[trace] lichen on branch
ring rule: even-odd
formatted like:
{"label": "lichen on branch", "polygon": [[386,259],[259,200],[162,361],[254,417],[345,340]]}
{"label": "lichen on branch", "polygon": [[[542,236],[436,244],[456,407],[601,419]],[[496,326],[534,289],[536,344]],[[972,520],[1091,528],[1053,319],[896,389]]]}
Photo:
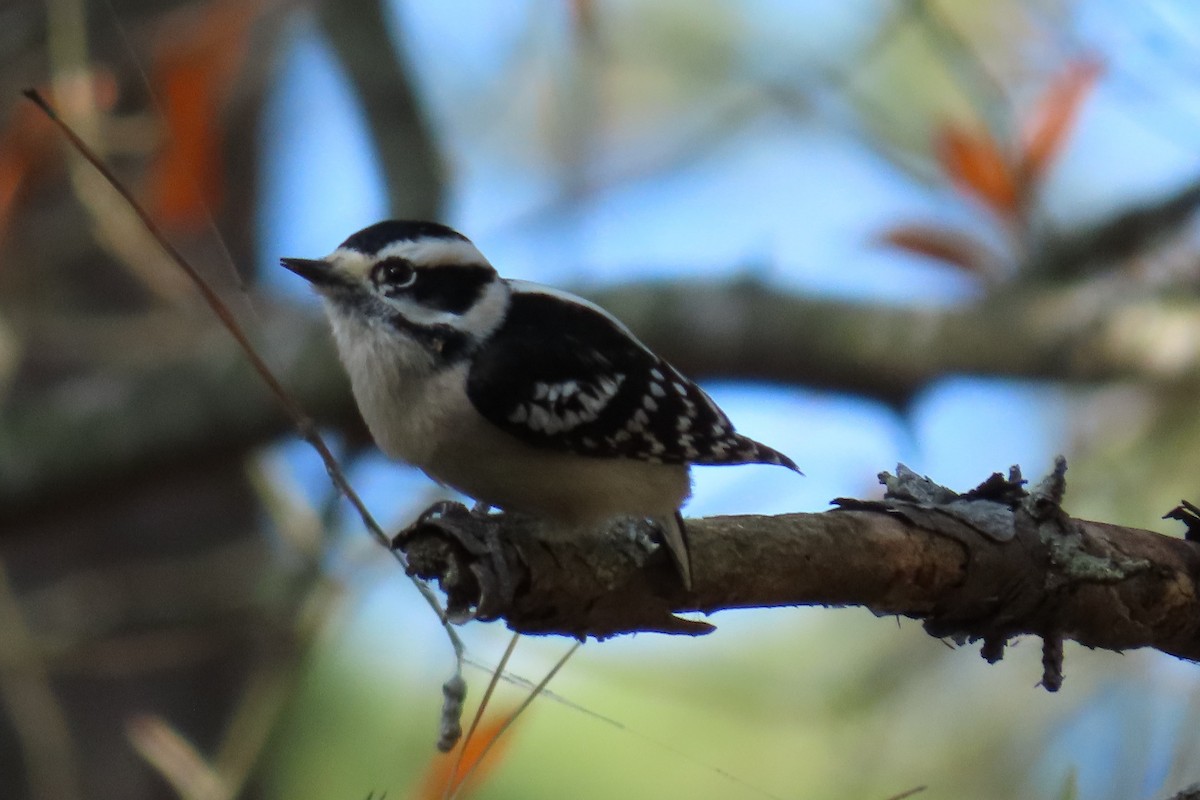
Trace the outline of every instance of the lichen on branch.
{"label": "lichen on branch", "polygon": [[714,630],[710,623],[677,615],[740,608],[808,605],[863,606],[880,615],[899,615],[922,620],[929,634],[963,643],[981,641],[984,658],[997,661],[1012,637],[1035,633],[1045,641],[1043,686],[1052,691],[1060,685],[1063,640],[1116,651],[1149,646],[1185,659],[1200,660],[1200,618],[1196,577],[1200,572],[1200,551],[1194,543],[1148,531],[1075,519],[1063,511],[1066,463],[1060,457],[1051,473],[1030,490],[1015,466],[1006,477],[996,473],[968,493],[958,494],[900,466],[896,475],[880,474],[887,491],[882,500],[837,499],[837,509],[822,513],[688,519],[694,570],[694,590],[685,592],[649,524],[630,520],[567,537],[534,519],[512,515],[475,516],[463,508],[443,505],[398,535],[393,545],[404,550],[416,575],[440,583],[455,619],[502,619],[514,632],[604,638],[623,633],[652,632],[698,635]]}

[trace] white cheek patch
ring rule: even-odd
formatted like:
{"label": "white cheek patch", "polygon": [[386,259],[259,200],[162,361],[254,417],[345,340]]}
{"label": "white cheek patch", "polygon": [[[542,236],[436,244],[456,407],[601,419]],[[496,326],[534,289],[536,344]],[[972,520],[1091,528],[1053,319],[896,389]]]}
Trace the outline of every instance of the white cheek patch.
{"label": "white cheek patch", "polygon": [[461,316],[455,316],[455,326],[463,330],[473,332],[481,338],[488,336],[502,324],[510,301],[510,290],[507,285],[497,277],[486,289],[480,299]]}
{"label": "white cheek patch", "polygon": [[461,316],[450,312],[428,308],[406,297],[389,297],[379,296],[380,301],[393,309],[409,321],[419,326],[449,326],[460,329],[464,327]]}

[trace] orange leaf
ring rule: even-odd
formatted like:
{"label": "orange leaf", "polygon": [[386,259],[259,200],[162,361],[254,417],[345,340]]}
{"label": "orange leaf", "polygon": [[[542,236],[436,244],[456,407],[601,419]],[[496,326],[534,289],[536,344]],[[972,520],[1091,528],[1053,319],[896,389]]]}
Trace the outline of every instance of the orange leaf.
{"label": "orange leaf", "polygon": [[986,274],[994,260],[988,248],[976,238],[964,233],[932,225],[911,224],[893,227],[883,232],[880,237],[880,241],[894,247],[942,262],[974,274]]}
{"label": "orange leaf", "polygon": [[[221,147],[220,110],[224,97],[244,58],[251,24],[258,10],[258,3],[235,3],[226,1],[204,6],[199,19],[174,18],[164,31],[150,71],[157,95],[161,98],[163,118],[167,131],[162,149],[155,155],[147,177],[148,204],[153,215],[165,225],[182,231],[198,231],[207,225],[209,213],[220,205],[225,192],[225,168]],[[197,13],[192,8],[182,14]]]}
{"label": "orange leaf", "polygon": [[14,212],[19,192],[28,179],[46,161],[49,154],[53,152],[53,134],[48,121],[33,105],[19,104],[15,108],[7,125],[0,134],[0,237],[4,233]]}
{"label": "orange leaf", "polygon": [[[498,737],[512,711],[489,715],[479,725],[463,753],[454,779],[459,782],[476,763],[483,759],[475,768],[469,780],[470,786],[478,785],[489,771],[493,769],[501,762],[504,749],[510,740],[510,736],[496,742],[484,756],[490,742]],[[436,753],[413,800],[441,800],[455,764],[459,757],[457,749],[447,754]]]}
{"label": "orange leaf", "polygon": [[[30,103],[13,104],[12,113],[0,133],[0,238],[4,234],[15,210],[21,189],[38,178],[46,166],[59,160],[58,139],[52,125],[43,113]],[[97,68],[89,72],[77,75],[75,80],[63,88],[71,95],[86,94],[100,111],[111,109],[117,100],[117,83],[114,75],[109,71]],[[55,102],[64,108],[70,105],[71,97],[55,96]],[[38,89],[43,95],[54,94],[50,86],[42,86]]]}
{"label": "orange leaf", "polygon": [[1072,62],[1050,85],[1023,124],[1021,168],[1022,174],[1031,182],[1041,180],[1055,156],[1060,152],[1085,100],[1102,72],[1102,66],[1099,61],[1089,59]]}
{"label": "orange leaf", "polygon": [[936,137],[936,155],[943,169],[962,189],[978,198],[995,213],[1004,217],[1015,217],[1019,209],[1021,197],[1013,170],[993,137],[985,131],[972,133],[952,124],[947,124]]}

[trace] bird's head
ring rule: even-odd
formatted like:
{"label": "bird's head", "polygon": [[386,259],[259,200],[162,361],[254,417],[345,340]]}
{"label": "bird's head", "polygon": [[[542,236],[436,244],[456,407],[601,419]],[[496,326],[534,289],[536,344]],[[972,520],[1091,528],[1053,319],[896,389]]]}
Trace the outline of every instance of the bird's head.
{"label": "bird's head", "polygon": [[341,348],[355,344],[354,340],[367,335],[416,343],[436,356],[453,357],[486,339],[502,321],[509,301],[509,287],[475,246],[463,235],[439,223],[414,221],[384,221],[354,233],[326,257],[320,259],[282,258],[281,265],[308,281],[323,298]]}

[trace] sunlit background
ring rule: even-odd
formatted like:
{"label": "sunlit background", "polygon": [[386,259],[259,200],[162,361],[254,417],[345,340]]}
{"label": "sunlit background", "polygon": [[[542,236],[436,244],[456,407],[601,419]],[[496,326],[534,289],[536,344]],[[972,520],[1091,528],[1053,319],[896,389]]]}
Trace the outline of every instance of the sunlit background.
{"label": "sunlit background", "polygon": [[[298,278],[276,267],[280,256],[321,257],[358,228],[395,214],[434,215],[469,236],[503,274],[593,294],[645,282],[755,283],[808,301],[937,315],[1071,290],[1106,303],[1133,294],[1195,302],[1198,255],[1194,187],[1200,179],[1200,13],[1184,0],[1044,0],[525,2],[192,3],[151,10],[144,3],[59,0],[0,10],[1,48],[24,85],[57,85],[59,102],[95,136],[264,346],[346,459],[348,477],[386,528],[399,528],[443,492],[426,478],[365,448],[336,373],[319,393],[278,317],[319,322],[317,301]],[[8,578],[0,611],[9,638],[0,795],[289,798],[440,797],[437,716],[454,657],[433,613],[333,491],[319,459],[278,420],[252,424],[231,411],[191,437],[192,420],[137,423],[138,373],[177,358],[221,385],[236,356],[199,368],[188,358],[220,351],[222,335],[162,262],[80,165],[44,143],[6,78],[9,156],[0,148],[0,286],[0,408],[12,412],[0,427],[0,481],[16,522],[0,542]],[[1040,641],[1017,641],[996,666],[903,620],[879,619],[858,608],[720,612],[713,635],[694,639],[641,635],[585,644],[496,748],[467,797],[891,798],[923,785],[926,798],[1163,798],[1200,778],[1200,695],[1195,667],[1157,653],[1090,652],[1068,642],[1062,691],[1041,690]],[[846,353],[853,387],[806,375],[805,340],[778,342],[798,366],[764,383],[739,374],[696,375],[743,432],[792,456],[806,477],[773,467],[698,468],[687,515],[824,511],[835,496],[878,497],[877,473],[901,463],[961,491],[1014,464],[1038,477],[1060,452],[1069,458],[1068,512],[1179,535],[1160,515],[1196,489],[1194,372],[1172,371],[1174,353],[1190,366],[1192,327],[1153,327],[1164,361],[1102,367],[1065,357],[1057,368],[1000,358],[1005,330],[977,363],[957,359],[917,385]],[[66,553],[105,553],[96,532],[81,546],[55,516],[77,507],[81,518],[146,477],[222,466],[247,496],[252,558],[212,545],[235,563],[263,565],[226,596],[227,561],[192,552],[188,574],[218,611],[175,628],[170,607],[95,629],[85,624],[106,577],[131,586],[158,563],[130,548],[129,567],[60,561]],[[571,642],[522,639],[484,725],[514,708]],[[175,501],[158,489],[105,534],[154,542],[177,539]],[[499,624],[464,626],[472,711],[509,636]],[[364,97],[376,72],[407,83],[423,129],[399,131],[406,101]],[[161,401],[182,410],[243,405],[219,390]],[[141,462],[133,444],[181,435],[188,467],[153,449]],[[76,455],[70,419],[83,420],[106,457]],[[223,674],[224,692],[189,694],[188,670]],[[210,659],[208,625],[246,637]],[[269,645],[253,634],[259,612],[286,633]],[[175,583],[165,566],[154,589],[128,593],[157,599]],[[128,661],[106,637],[151,648]],[[159,669],[175,676],[169,688],[139,689]],[[944,341],[910,357],[937,366]],[[230,647],[263,659],[229,667]],[[54,457],[33,456],[33,442],[55,441]],[[213,511],[225,494],[188,499]],[[29,271],[40,257],[68,267]],[[1119,225],[1133,211],[1143,227]]]}

